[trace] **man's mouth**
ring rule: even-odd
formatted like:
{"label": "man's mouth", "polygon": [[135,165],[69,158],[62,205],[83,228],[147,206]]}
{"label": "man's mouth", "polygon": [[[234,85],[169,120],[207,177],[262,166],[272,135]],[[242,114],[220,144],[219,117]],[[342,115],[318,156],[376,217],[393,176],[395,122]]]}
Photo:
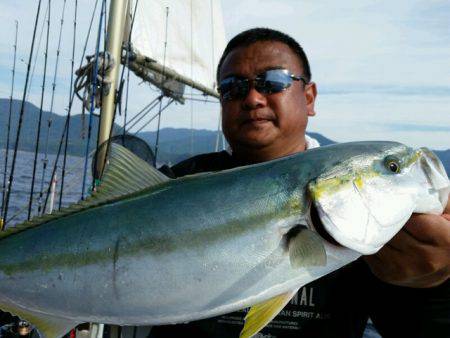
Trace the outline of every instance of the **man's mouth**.
{"label": "man's mouth", "polygon": [[255,125],[262,124],[270,122],[273,122],[273,119],[269,117],[252,117],[254,118],[250,118],[244,119],[243,124],[251,124]]}

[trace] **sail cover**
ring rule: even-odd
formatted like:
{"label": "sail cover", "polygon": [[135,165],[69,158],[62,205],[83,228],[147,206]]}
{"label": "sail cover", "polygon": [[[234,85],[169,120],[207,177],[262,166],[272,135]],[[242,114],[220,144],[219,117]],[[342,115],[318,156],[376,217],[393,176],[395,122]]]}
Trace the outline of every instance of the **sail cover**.
{"label": "sail cover", "polygon": [[215,70],[225,46],[225,34],[220,1],[214,0],[139,0],[131,38],[132,46],[135,51],[154,60],[160,64],[191,80],[215,91]]}

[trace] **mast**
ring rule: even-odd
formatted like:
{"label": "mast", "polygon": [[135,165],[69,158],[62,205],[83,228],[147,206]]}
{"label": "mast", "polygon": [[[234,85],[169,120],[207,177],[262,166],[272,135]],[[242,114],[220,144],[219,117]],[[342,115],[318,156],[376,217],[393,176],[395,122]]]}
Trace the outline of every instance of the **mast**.
{"label": "mast", "polygon": [[123,38],[128,5],[129,0],[111,0],[107,32],[107,51],[114,61],[112,66],[106,75],[107,75],[111,82],[108,93],[103,93],[97,147],[97,155],[95,158],[95,168],[94,179],[101,178],[105,162],[107,148],[103,146],[100,150],[100,145],[110,138],[114,117],[116,93],[118,74],[120,64]]}

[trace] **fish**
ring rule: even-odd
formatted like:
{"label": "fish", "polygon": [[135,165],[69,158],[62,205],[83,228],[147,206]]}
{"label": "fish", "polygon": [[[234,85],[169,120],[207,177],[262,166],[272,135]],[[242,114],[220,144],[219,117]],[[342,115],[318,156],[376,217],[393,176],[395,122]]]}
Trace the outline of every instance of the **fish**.
{"label": "fish", "polygon": [[42,337],[60,337],[80,323],[89,322],[122,325],[157,325],[182,323],[216,316],[249,307],[241,337],[252,337],[277,315],[302,286],[351,262],[361,256],[375,253],[398,232],[413,213],[442,213],[450,192],[450,181],[440,160],[428,148],[414,149],[399,143],[378,141],[346,143],[322,147],[267,162],[216,172],[211,172],[170,179],[121,146],[112,145],[104,176],[98,189],[87,199],[55,213],[39,217],[0,233],[0,309],[15,314],[34,325]]}

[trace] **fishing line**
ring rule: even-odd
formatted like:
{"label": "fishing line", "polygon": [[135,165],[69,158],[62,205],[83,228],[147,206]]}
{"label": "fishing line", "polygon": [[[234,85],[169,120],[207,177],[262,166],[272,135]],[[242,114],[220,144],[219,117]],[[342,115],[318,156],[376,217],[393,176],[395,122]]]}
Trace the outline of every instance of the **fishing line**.
{"label": "fishing line", "polygon": [[[66,164],[67,156],[68,140],[70,132],[71,109],[68,109],[67,117],[68,123],[67,131],[65,134],[65,140],[63,160],[61,179],[60,192],[59,199],[58,210],[60,210],[62,205],[62,200],[66,171]],[[71,66],[71,72],[69,92],[69,102],[72,95],[73,90],[73,82],[74,64],[76,44],[77,17],[78,4],[78,0],[75,0],[74,10],[73,33],[72,49]]]}
{"label": "fishing line", "polygon": [[16,62],[17,44],[18,26],[18,22],[19,21],[15,20],[15,33],[14,52],[12,73],[11,94],[10,93],[9,111],[7,129],[6,145],[5,154],[5,161],[3,182],[2,189],[2,204],[0,218],[0,231],[2,230],[4,225],[4,221],[2,217],[4,211],[6,192],[7,169],[8,165],[9,150],[10,132],[12,112],[12,104],[14,91],[15,75]]}
{"label": "fishing line", "polygon": [[[37,59],[39,54],[42,40],[43,34],[45,27],[45,18],[42,22],[42,25],[39,36],[36,51],[33,62],[33,67],[31,73],[28,89],[26,96],[26,100],[28,103],[28,99],[32,86],[33,88],[33,82],[37,63]],[[47,1],[47,6],[45,11],[44,18],[48,16],[47,15],[49,7],[48,8],[48,3]]]}
{"label": "fishing line", "polygon": [[[45,88],[47,71],[48,51],[49,39],[51,16],[51,0],[48,0],[47,25],[46,41],[44,57],[44,65],[42,86],[41,93],[40,105],[37,130],[35,148],[33,165],[32,178],[30,190],[29,202],[28,207],[27,220],[30,220],[31,216],[32,207],[34,190],[35,180],[36,174],[37,160],[39,149],[41,129],[42,116],[43,112],[43,107],[45,92]],[[43,183],[40,184],[43,186]]]}
{"label": "fishing line", "polygon": [[[27,66],[27,70],[22,100],[17,130],[16,134],[16,138],[11,169],[8,185],[8,189],[6,195],[5,206],[3,216],[3,220],[6,221],[7,217],[9,203],[12,184],[13,183],[15,167],[20,136],[23,121],[23,117],[25,108],[25,102],[30,73],[30,69],[34,48],[35,41],[38,22],[42,0],[39,0],[38,5],[35,21],[33,32],[32,41],[29,57],[29,60]],[[5,222],[3,229],[7,226]]]}
{"label": "fishing line", "polygon": [[[44,206],[44,211],[49,197],[51,182],[56,172],[58,162],[62,146],[66,131],[68,128],[68,118],[66,117],[65,125],[61,136],[57,153],[56,157],[52,171],[51,179],[49,183],[49,189],[48,187]],[[98,0],[96,0],[92,14],[88,30],[87,36],[85,42],[83,51],[80,62],[80,68],[82,64],[86,53],[88,43],[90,38],[90,34],[92,29],[93,20],[94,20],[97,7],[98,3]],[[75,91],[73,91],[69,104],[69,108],[68,111],[70,112],[72,108],[73,102],[75,95]]]}
{"label": "fishing line", "polygon": [[[66,4],[66,0],[64,0],[63,5],[61,18],[56,57],[54,73],[52,85],[52,92],[50,106],[50,116],[47,122],[47,131],[45,145],[45,153],[43,161],[42,160],[43,165],[41,179],[41,183],[39,196],[38,201],[38,212],[43,214],[45,210],[40,208],[42,208],[42,201],[44,185],[45,173],[47,168],[48,162],[48,147],[49,141],[50,129],[52,125],[52,121],[51,114],[53,114],[54,101],[56,85],[60,55],[61,44],[62,36],[62,32],[64,24],[64,20]],[[49,183],[51,185],[54,178],[53,174]]]}
{"label": "fishing line", "polygon": [[97,82],[98,66],[98,59],[100,46],[102,27],[104,12],[105,10],[106,0],[102,0],[102,5],[99,23],[98,33],[96,47],[96,51],[94,65],[94,75],[92,81],[92,91],[91,98],[89,122],[88,131],[88,136],[86,144],[85,158],[85,162],[83,174],[83,178],[81,195],[81,199],[84,200],[85,187],[86,185],[87,167],[89,148],[91,136],[92,126],[92,119],[94,108],[95,110],[94,102],[96,91]]}

